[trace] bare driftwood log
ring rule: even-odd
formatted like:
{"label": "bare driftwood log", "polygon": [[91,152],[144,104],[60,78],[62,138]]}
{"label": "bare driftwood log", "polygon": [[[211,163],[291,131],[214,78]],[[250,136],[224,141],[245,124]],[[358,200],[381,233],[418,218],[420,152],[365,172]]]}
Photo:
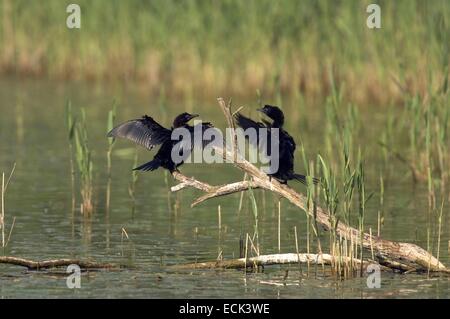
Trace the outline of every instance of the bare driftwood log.
{"label": "bare driftwood log", "polygon": [[[313,211],[308,211],[306,204],[307,201],[304,195],[297,192],[288,186],[280,183],[276,179],[271,179],[263,172],[255,166],[241,157],[238,152],[234,152],[237,146],[231,109],[231,102],[227,105],[222,98],[218,98],[218,102],[227,120],[229,128],[231,128],[234,142],[231,150],[224,148],[215,147],[215,151],[222,156],[227,161],[232,163],[236,167],[247,173],[251,177],[250,181],[242,181],[224,185],[214,186],[185,176],[178,172],[173,172],[173,177],[181,183],[171,188],[173,192],[178,191],[187,187],[192,187],[203,191],[205,194],[195,200],[191,205],[194,206],[203,202],[209,199],[230,194],[247,190],[250,188],[260,188],[268,190],[281,196],[314,217]],[[380,264],[390,268],[402,271],[437,271],[448,272],[447,268],[433,256],[424,249],[414,244],[410,243],[395,242],[379,238],[366,233],[361,234],[358,230],[347,225],[339,221],[336,231],[339,236],[346,239],[360,244],[362,238],[362,246],[366,249],[373,249],[376,261]],[[331,225],[327,211],[318,206],[315,213],[317,222],[325,230],[331,230]]]}
{"label": "bare driftwood log", "polygon": [[121,267],[113,264],[105,263],[101,263],[90,261],[75,259],[60,259],[40,261],[35,261],[27,259],[15,257],[5,256],[0,256],[0,264],[8,264],[26,267],[29,270],[36,270],[52,268],[68,266],[73,264],[77,265],[82,269],[116,269]]}
{"label": "bare driftwood log", "polygon": [[[226,269],[239,269],[253,267],[286,264],[298,264],[300,263],[305,264],[307,263],[319,265],[332,265],[337,262],[336,258],[329,254],[288,253],[284,254],[278,254],[262,255],[255,257],[216,261],[201,262],[171,266],[175,269],[215,269],[219,268]],[[341,263],[348,264],[350,268],[354,269],[356,271],[361,269],[361,260],[348,257],[342,257]],[[363,269],[365,270],[369,265],[374,264],[373,262],[363,261]],[[380,266],[382,270],[391,270],[391,268]]]}

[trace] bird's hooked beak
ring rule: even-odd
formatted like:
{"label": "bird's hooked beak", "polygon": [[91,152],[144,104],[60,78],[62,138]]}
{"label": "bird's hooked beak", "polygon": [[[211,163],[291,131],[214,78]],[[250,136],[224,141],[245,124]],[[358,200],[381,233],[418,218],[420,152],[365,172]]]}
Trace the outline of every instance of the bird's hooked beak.
{"label": "bird's hooked beak", "polygon": [[191,114],[190,116],[190,120],[194,118],[199,117],[199,114]]}
{"label": "bird's hooked beak", "polygon": [[264,108],[260,108],[256,109],[256,111],[258,111],[264,113]]}

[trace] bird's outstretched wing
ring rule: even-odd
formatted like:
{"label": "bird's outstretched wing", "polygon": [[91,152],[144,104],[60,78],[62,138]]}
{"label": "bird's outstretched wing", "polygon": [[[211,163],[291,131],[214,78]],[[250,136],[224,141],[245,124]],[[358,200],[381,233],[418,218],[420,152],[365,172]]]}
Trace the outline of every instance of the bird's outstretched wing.
{"label": "bird's outstretched wing", "polygon": [[165,128],[158,123],[151,117],[146,115],[139,119],[131,120],[121,124],[116,127],[109,132],[107,136],[110,137],[119,137],[128,139],[150,150],[157,145],[161,144],[171,137],[171,130]]}
{"label": "bird's outstretched wing", "polygon": [[[234,116],[235,120],[239,127],[240,127],[245,130],[251,128],[255,129],[256,133],[256,141],[251,139],[249,139],[250,144],[254,145],[254,146],[258,147],[260,140],[260,129],[267,129],[267,126],[260,122],[257,122],[251,119],[246,117],[240,113],[236,113]],[[268,135],[267,135],[269,138],[270,131],[267,131]]]}
{"label": "bird's outstretched wing", "polygon": [[238,125],[245,130],[245,129],[252,128],[258,129],[264,127],[265,127],[262,122],[257,122],[245,116],[240,113],[236,113],[234,116],[235,119]]}

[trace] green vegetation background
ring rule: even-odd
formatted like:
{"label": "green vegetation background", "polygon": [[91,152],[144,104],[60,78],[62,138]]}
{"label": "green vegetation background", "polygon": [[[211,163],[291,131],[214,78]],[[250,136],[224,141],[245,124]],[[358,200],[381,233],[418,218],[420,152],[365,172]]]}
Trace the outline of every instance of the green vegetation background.
{"label": "green vegetation background", "polygon": [[230,90],[236,94],[254,95],[256,89],[272,92],[302,93],[316,97],[329,91],[329,71],[331,66],[338,83],[345,83],[346,94],[358,101],[380,101],[401,96],[401,88],[414,92],[425,92],[431,87],[436,87],[448,73],[450,34],[450,0],[413,0],[377,1],[382,11],[382,28],[376,31],[366,28],[366,6],[374,1],[351,0],[347,1],[249,0],[160,0],[154,1],[132,0],[76,0],[81,7],[81,30],[71,30],[66,27],[66,6],[74,1],[49,0],[43,1],[15,0],[0,0],[0,73],[28,75],[61,79],[130,80],[143,83],[148,90],[159,90],[163,84],[173,94],[187,94],[198,92],[214,95],[223,90]]}

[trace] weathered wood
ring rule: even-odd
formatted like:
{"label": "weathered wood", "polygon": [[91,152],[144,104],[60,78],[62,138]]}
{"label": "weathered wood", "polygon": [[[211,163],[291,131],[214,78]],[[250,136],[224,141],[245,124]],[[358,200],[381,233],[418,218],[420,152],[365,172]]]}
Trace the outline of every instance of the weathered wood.
{"label": "weathered wood", "polygon": [[77,259],[56,259],[52,260],[36,261],[17,257],[5,256],[0,256],[0,264],[8,264],[26,267],[30,270],[36,270],[68,266],[74,264],[78,265],[82,269],[109,269],[120,268],[121,266],[108,263],[100,263],[96,262]]}
{"label": "weathered wood", "polygon": [[[255,267],[260,266],[265,266],[287,264],[300,264],[298,263],[306,264],[308,263],[314,265],[331,265],[336,264],[337,260],[336,258],[329,254],[293,253],[286,253],[284,254],[278,254],[262,255],[245,259],[243,258],[227,260],[200,262],[176,265],[171,267],[175,269],[214,269],[218,268],[225,269],[238,269]],[[347,264],[355,271],[359,271],[361,267],[361,260],[348,257],[341,257],[342,264]],[[369,265],[377,264],[375,262],[363,261],[363,267],[364,271]],[[391,271],[391,268],[379,265],[381,270],[386,271]]]}
{"label": "weathered wood", "polygon": [[[194,206],[207,200],[213,198],[247,190],[251,187],[254,188],[262,188],[273,192],[283,197],[312,216],[314,216],[313,212],[308,210],[306,204],[306,197],[302,194],[298,193],[287,185],[279,183],[277,180],[269,178],[265,173],[249,162],[239,156],[238,152],[224,148],[215,147],[215,151],[222,156],[226,160],[249,175],[251,180],[217,186],[213,186],[195,179],[187,177],[178,172],[173,173],[174,178],[183,183],[183,186],[174,186],[171,190],[176,191],[190,186],[196,188],[205,192],[205,194],[195,200],[191,205]],[[362,237],[362,246],[366,249],[373,249],[377,262],[390,268],[405,271],[410,271],[413,269],[420,271],[426,270],[448,272],[447,268],[432,255],[422,248],[414,244],[389,241],[371,235],[367,233],[360,234],[359,230],[351,227],[339,221],[336,231],[339,236],[348,240],[352,240],[359,244]],[[331,225],[328,213],[320,207],[317,207],[315,214],[316,221],[325,230],[331,230]],[[224,103],[223,99],[219,98],[219,105],[226,116],[228,122],[230,122],[231,114],[231,106]]]}
{"label": "weathered wood", "polygon": [[[258,188],[259,186],[251,181],[243,181],[219,186],[214,186],[208,185],[209,191],[206,191],[206,193],[198,198],[193,202],[191,206],[193,207],[211,198],[218,197],[246,190],[250,188]],[[201,188],[196,186],[199,186],[198,181],[193,180],[193,178],[187,178],[179,172],[173,172],[173,176],[178,180],[183,180],[185,181],[175,186],[171,187],[171,191],[175,192],[190,186],[202,190],[206,188],[203,182]]]}

